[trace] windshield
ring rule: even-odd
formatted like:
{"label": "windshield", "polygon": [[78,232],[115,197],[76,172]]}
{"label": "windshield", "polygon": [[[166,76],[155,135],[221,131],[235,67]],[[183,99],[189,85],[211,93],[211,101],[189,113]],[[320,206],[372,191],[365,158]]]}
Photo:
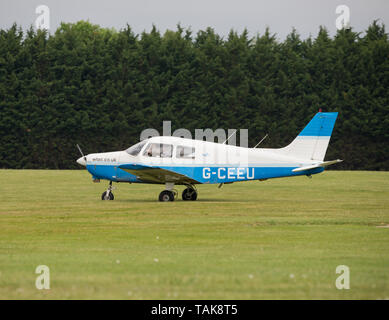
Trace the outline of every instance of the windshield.
{"label": "windshield", "polygon": [[147,140],[144,140],[132,146],[125,151],[129,154],[129,155],[136,156],[139,154],[143,147],[147,142]]}

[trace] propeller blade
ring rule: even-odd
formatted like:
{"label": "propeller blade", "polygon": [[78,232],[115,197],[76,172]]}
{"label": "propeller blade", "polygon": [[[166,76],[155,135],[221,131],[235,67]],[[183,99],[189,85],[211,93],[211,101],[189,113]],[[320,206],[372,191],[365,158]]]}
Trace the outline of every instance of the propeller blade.
{"label": "propeller blade", "polygon": [[85,161],[86,161],[86,158],[81,149],[79,145],[77,143],[76,145],[78,149]]}

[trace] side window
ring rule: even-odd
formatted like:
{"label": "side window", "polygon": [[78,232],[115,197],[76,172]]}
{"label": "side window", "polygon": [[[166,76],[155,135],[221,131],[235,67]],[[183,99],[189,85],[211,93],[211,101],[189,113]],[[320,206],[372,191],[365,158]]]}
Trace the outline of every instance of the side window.
{"label": "side window", "polygon": [[173,146],[169,144],[150,143],[146,148],[144,152],[144,156],[154,157],[167,158],[171,158],[172,154]]}
{"label": "side window", "polygon": [[195,148],[191,147],[183,146],[177,146],[176,151],[176,157],[178,158],[191,159],[195,159]]}

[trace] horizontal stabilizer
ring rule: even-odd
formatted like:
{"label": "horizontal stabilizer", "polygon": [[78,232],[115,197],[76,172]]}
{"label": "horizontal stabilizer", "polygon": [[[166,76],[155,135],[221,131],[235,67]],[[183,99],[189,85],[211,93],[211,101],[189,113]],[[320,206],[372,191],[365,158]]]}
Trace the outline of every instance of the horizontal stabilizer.
{"label": "horizontal stabilizer", "polygon": [[336,159],[338,160],[327,161],[311,165],[298,168],[293,169],[292,171],[295,172],[299,172],[307,170],[316,169],[314,168],[324,167],[341,162],[344,160]]}

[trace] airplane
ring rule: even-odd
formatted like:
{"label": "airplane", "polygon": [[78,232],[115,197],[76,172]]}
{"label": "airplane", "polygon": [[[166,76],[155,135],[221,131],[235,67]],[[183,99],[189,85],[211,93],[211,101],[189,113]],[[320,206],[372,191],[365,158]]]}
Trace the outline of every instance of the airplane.
{"label": "airplane", "polygon": [[84,155],[79,146],[77,146],[82,156],[76,162],[85,167],[92,176],[93,182],[100,182],[101,178],[109,181],[108,189],[101,196],[101,200],[114,200],[112,182],[164,184],[166,188],[159,195],[159,201],[174,201],[178,196],[178,192],[174,189],[174,185],[182,185],[186,187],[182,193],[182,199],[186,201],[195,201],[198,195],[196,184],[203,184],[228,184],[242,181],[265,180],[275,178],[305,175],[309,177],[324,171],[325,167],[341,162],[342,160],[323,161],[338,114],[338,112],[323,112],[319,111],[308,124],[290,144],[282,148],[246,148],[226,144],[168,136],[156,136],[142,141],[122,151],[99,153]]}

